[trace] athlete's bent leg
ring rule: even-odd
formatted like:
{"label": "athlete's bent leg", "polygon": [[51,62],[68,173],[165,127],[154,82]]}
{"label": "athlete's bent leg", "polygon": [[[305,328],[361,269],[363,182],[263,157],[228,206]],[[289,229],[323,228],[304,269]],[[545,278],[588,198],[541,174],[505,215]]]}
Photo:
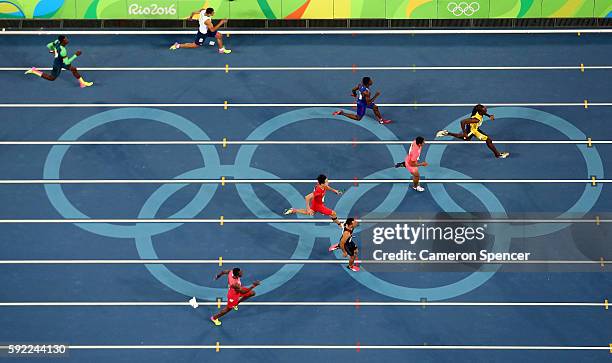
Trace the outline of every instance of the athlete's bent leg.
{"label": "athlete's bent leg", "polygon": [[334,222],[341,228],[342,228],[342,224],[338,219],[335,211],[332,210],[330,216],[333,222]]}
{"label": "athlete's bent leg", "polygon": [[215,34],[216,41],[217,39],[218,48],[221,49],[223,48],[223,42],[222,38],[223,38],[221,34],[217,32],[216,36]]}
{"label": "athlete's bent leg", "polygon": [[492,139],[489,136],[486,141],[486,143],[489,149],[494,153],[495,157],[500,157],[501,153],[498,151],[493,143]]}
{"label": "athlete's bent leg", "polygon": [[81,77],[81,76],[78,72],[77,68],[73,66],[70,66],[70,70],[75,78],[78,79],[82,78]]}
{"label": "athlete's bent leg", "polygon": [[416,188],[419,186],[420,176],[419,171],[418,173],[418,169],[417,171],[411,172],[411,173],[413,177],[413,187]]}
{"label": "athlete's bent leg", "polygon": [[215,320],[216,320],[228,313],[233,308],[229,308],[228,306],[226,306],[218,313],[212,316],[214,317],[211,317]]}
{"label": "athlete's bent leg", "polygon": [[363,116],[361,115],[346,113],[342,110],[332,113],[334,114],[332,115],[340,115],[351,119],[356,121],[360,121],[361,120]]}

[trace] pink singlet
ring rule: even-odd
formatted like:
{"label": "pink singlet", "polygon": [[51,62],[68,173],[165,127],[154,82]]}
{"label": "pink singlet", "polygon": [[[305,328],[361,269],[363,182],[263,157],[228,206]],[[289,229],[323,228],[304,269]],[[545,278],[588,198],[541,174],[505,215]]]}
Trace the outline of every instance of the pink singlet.
{"label": "pink singlet", "polygon": [[414,167],[410,166],[411,162],[418,162],[422,148],[422,145],[418,145],[417,146],[416,141],[413,141],[410,147],[408,154],[406,155],[405,162],[406,167],[410,173],[414,174],[414,173],[418,172],[418,167]]}

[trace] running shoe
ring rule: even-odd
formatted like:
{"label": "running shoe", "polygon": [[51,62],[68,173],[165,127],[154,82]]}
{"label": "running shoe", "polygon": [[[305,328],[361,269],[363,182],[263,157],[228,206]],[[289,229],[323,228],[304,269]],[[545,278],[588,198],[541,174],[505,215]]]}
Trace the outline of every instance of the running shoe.
{"label": "running shoe", "polygon": [[288,208],[290,209],[286,209],[283,214],[285,215],[289,215],[294,213],[293,208]]}
{"label": "running shoe", "polygon": [[348,266],[346,267],[350,270],[355,271],[353,272],[358,272],[360,271],[360,267],[356,265],[351,266],[353,267]]}
{"label": "running shoe", "polygon": [[189,301],[189,303],[194,309],[199,307],[199,305],[196,299],[196,297],[192,297]]}
{"label": "running shoe", "polygon": [[412,189],[419,192],[422,192],[426,189],[419,185],[416,187],[412,187]]}
{"label": "running shoe", "polygon": [[401,163],[396,163],[395,165],[395,169],[396,168],[404,167],[405,163],[406,162],[399,162]]}
{"label": "running shoe", "polygon": [[342,113],[344,111],[339,110],[341,111],[336,111],[331,114],[334,116],[342,115]]}
{"label": "running shoe", "polygon": [[507,158],[510,154],[507,152],[502,152],[501,154],[500,152],[499,158],[503,158],[503,159]]}
{"label": "running shoe", "polygon": [[84,88],[88,87],[93,86],[94,83],[92,82],[80,82],[80,88]]}
{"label": "running shoe", "polygon": [[328,250],[330,252],[332,252],[338,249],[339,249],[339,244],[335,244],[331,246],[330,246]]}
{"label": "running shoe", "polygon": [[212,321],[215,326],[219,326],[221,325],[221,321],[218,319],[214,319],[214,317],[212,316],[210,317],[211,323]]}
{"label": "running shoe", "polygon": [[34,73],[38,71],[36,67],[32,67],[23,74],[36,74]]}
{"label": "running shoe", "polygon": [[441,130],[436,133],[436,137],[443,137],[448,135],[448,130]]}
{"label": "running shoe", "polygon": [[179,49],[179,44],[180,43],[176,42],[168,49],[173,50]]}
{"label": "running shoe", "polygon": [[392,123],[392,121],[387,119],[380,119],[382,120],[378,120],[379,124],[384,125]]}
{"label": "running shoe", "polygon": [[221,54],[230,54],[232,51],[228,49],[222,48],[218,50],[218,53]]}
{"label": "running shoe", "polygon": [[237,305],[233,307],[233,310],[238,311],[239,309],[238,305]]}

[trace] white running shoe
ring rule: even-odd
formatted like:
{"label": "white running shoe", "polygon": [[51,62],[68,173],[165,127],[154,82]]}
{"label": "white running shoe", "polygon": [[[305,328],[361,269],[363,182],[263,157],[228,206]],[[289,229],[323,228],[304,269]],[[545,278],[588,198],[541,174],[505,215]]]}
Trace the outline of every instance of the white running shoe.
{"label": "white running shoe", "polygon": [[286,209],[283,214],[285,215],[289,215],[294,213],[293,208],[288,208],[290,209]]}
{"label": "white running shoe", "polygon": [[425,190],[426,189],[419,185],[416,187],[412,187],[413,190],[420,192],[424,192]]}
{"label": "white running shoe", "polygon": [[449,130],[441,130],[436,133],[436,137],[442,137],[447,136],[449,132],[447,131]]}
{"label": "white running shoe", "polygon": [[196,299],[196,297],[192,297],[189,301],[189,303],[194,309],[199,307],[199,305]]}
{"label": "white running shoe", "polygon": [[179,44],[180,43],[176,42],[168,49],[173,50],[179,49]]}
{"label": "white running shoe", "polygon": [[511,154],[507,152],[503,152],[499,154],[501,155],[498,157],[504,159],[506,158]]}

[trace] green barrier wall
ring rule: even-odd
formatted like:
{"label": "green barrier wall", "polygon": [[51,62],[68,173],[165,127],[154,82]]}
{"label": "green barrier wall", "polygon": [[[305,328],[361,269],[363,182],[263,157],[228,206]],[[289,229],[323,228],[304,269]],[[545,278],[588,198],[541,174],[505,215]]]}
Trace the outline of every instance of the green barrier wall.
{"label": "green barrier wall", "polygon": [[399,19],[444,19],[467,18],[525,18],[612,17],[612,0],[236,0],[232,1],[226,0],[0,0],[0,18],[111,19],[184,19],[189,17],[192,12],[204,7],[212,7],[216,9],[216,18],[249,19],[315,19],[376,18]]}

